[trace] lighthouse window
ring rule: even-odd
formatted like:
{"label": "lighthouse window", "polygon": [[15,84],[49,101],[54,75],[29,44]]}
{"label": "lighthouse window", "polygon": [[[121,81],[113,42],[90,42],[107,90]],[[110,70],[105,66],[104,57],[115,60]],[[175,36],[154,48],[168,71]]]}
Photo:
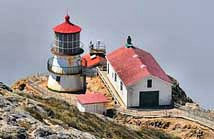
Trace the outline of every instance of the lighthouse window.
{"label": "lighthouse window", "polygon": [[59,34],[55,34],[55,45],[58,46],[59,46]]}
{"label": "lighthouse window", "polygon": [[77,43],[78,47],[80,44],[79,39],[80,41],[80,34],[78,32],[77,37]]}
{"label": "lighthouse window", "polygon": [[64,35],[64,48],[67,48],[67,35]]}
{"label": "lighthouse window", "polygon": [[71,42],[72,40],[71,44],[72,42],[72,48],[74,45],[74,41],[75,37],[74,39],[75,34],[72,34],[72,38]]}
{"label": "lighthouse window", "polygon": [[69,36],[68,41],[71,41],[72,39],[72,34],[67,35]]}
{"label": "lighthouse window", "polygon": [[60,76],[56,76],[56,81],[59,82],[60,82]]}
{"label": "lighthouse window", "polygon": [[61,41],[63,36],[61,35],[63,34],[59,34],[59,41]]}

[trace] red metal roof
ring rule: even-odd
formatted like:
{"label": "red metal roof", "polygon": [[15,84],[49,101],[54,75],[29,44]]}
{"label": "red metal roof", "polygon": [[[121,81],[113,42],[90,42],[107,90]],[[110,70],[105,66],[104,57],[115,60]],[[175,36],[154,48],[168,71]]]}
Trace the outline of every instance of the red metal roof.
{"label": "red metal roof", "polygon": [[97,65],[101,62],[105,61],[106,59],[102,57],[96,55],[96,57],[91,59],[91,58],[90,54],[85,54],[82,58],[82,65],[89,68],[93,67]]}
{"label": "red metal roof", "polygon": [[85,94],[79,95],[77,96],[77,100],[82,104],[91,104],[100,103],[104,103],[108,102],[107,97],[100,93],[87,93]]}
{"label": "red metal roof", "polygon": [[56,26],[53,28],[54,32],[61,33],[77,33],[81,31],[81,28],[79,26],[72,24],[69,20],[70,18],[67,14],[65,17],[65,22],[61,24]]}
{"label": "red metal roof", "polygon": [[150,53],[138,48],[130,48],[122,47],[112,52],[107,55],[107,59],[111,64],[118,75],[126,86],[128,86],[132,85],[143,78],[148,77],[146,76],[152,75],[170,83],[172,82]]}

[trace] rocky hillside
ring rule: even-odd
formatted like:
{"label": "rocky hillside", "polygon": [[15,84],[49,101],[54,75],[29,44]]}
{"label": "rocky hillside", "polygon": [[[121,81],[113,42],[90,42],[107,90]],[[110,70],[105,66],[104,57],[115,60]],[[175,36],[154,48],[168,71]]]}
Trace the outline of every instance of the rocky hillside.
{"label": "rocky hillside", "polygon": [[179,138],[168,134],[160,130],[152,128],[143,127],[137,128],[131,125],[125,124],[118,124],[112,119],[97,115],[86,113],[80,113],[74,106],[70,105],[64,101],[53,98],[48,98],[31,95],[30,92],[26,93],[20,92],[13,92],[10,88],[6,86],[2,83],[0,83],[0,138],[7,139],[25,139],[29,138],[42,139],[70,139],[74,138],[87,139],[97,139],[101,138],[126,139],[168,139]]}
{"label": "rocky hillside", "polygon": [[192,99],[186,95],[185,91],[181,88],[177,80],[170,76],[167,76],[172,80],[173,84],[172,91],[172,96],[174,103],[180,104],[181,105],[185,105],[187,103],[194,103]]}

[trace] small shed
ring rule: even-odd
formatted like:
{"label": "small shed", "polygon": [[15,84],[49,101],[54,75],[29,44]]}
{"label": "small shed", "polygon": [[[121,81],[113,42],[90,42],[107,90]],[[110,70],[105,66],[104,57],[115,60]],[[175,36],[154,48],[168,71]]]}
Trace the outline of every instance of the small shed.
{"label": "small shed", "polygon": [[107,97],[100,93],[85,93],[87,94],[82,94],[77,96],[77,109],[78,107],[79,111],[84,112],[89,112],[94,113],[105,114],[106,112],[105,103],[107,103],[108,102]]}

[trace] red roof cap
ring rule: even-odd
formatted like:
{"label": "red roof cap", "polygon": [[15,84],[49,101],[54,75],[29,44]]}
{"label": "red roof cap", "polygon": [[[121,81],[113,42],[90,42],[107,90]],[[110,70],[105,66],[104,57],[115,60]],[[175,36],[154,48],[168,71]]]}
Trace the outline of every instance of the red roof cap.
{"label": "red roof cap", "polygon": [[82,104],[91,104],[100,103],[104,103],[108,102],[107,97],[100,93],[85,93],[87,94],[82,95],[84,94],[80,95],[77,96],[78,101]]}
{"label": "red roof cap", "polygon": [[171,83],[171,81],[164,71],[156,61],[153,56],[149,53],[141,49],[137,48],[130,48],[122,47],[108,54],[107,57],[108,60],[111,64],[118,75],[126,86],[128,86],[132,85],[138,81],[150,75],[157,77],[167,82]]}
{"label": "red roof cap", "polygon": [[71,16],[67,15],[65,17],[65,22],[61,24],[56,26],[53,28],[54,32],[61,33],[77,33],[81,31],[81,28],[78,26],[71,23],[69,19],[71,18],[69,17]]}

